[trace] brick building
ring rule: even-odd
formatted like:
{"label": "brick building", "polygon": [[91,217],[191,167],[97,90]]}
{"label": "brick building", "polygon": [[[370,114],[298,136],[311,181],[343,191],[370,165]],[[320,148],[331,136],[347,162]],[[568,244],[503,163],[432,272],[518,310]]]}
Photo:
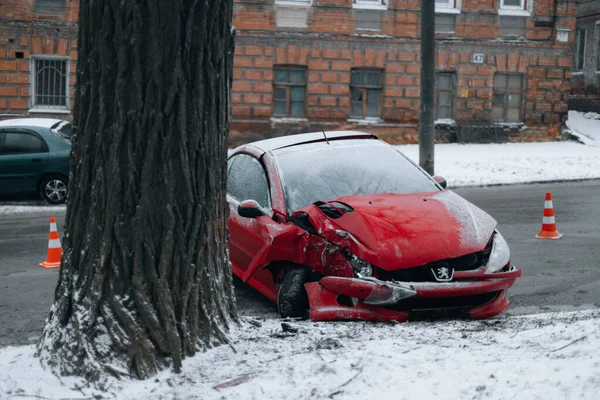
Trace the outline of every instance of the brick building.
{"label": "brick building", "polygon": [[600,48],[600,0],[577,0],[576,30],[574,35],[575,39],[573,47],[574,51],[574,62],[573,69],[571,105],[573,109],[584,111],[593,111],[600,112],[600,56],[599,52]]}
{"label": "brick building", "polygon": [[77,55],[76,50],[78,5],[80,1],[72,0],[0,0],[0,118],[8,118],[22,116],[49,116],[61,118],[70,118],[73,99]]}
{"label": "brick building", "polygon": [[[235,0],[234,23],[237,31],[232,94],[232,121],[231,142],[236,143],[269,136],[322,129],[358,129],[374,132],[391,141],[416,142],[419,115],[420,53],[420,2],[416,0]],[[438,131],[445,135],[487,139],[515,135],[532,139],[553,138],[566,117],[572,65],[575,23],[575,4],[565,0],[436,0],[437,72],[436,111]],[[0,5],[0,117],[53,115],[70,118],[75,77],[78,0],[1,0]]]}
{"label": "brick building", "polygon": [[[416,142],[419,115],[420,53],[420,2],[416,0],[235,0],[234,22],[237,32],[234,66],[232,142],[301,131],[353,128],[374,132],[391,141]],[[576,4],[565,0],[436,0],[437,74],[436,109],[438,131],[479,138],[490,134],[535,139],[554,138],[566,118],[573,54]]]}

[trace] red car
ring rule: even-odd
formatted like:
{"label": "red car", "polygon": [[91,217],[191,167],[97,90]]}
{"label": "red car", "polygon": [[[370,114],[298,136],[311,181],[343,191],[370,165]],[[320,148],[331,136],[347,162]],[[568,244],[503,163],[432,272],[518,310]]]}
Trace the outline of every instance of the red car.
{"label": "red car", "polygon": [[486,318],[503,312],[509,305],[507,291],[522,272],[511,264],[508,244],[496,229],[496,221],[485,212],[445,188],[446,182],[437,176],[433,178],[398,151],[369,133],[341,131],[302,134],[265,140],[241,146],[232,151],[228,160],[229,248],[233,273],[278,305],[281,316],[317,320],[356,319],[378,321],[400,321],[441,317],[460,318]]}

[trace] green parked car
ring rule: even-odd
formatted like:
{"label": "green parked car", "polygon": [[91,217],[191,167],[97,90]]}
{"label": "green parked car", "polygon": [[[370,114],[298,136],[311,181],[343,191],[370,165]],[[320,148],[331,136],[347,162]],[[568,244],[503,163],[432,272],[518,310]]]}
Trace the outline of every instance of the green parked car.
{"label": "green parked car", "polygon": [[40,194],[43,199],[52,204],[64,203],[67,198],[67,194],[69,171],[69,159],[71,147],[71,124],[66,121],[55,119],[35,118],[13,119],[0,121],[0,195],[8,195],[23,194],[35,192]]}

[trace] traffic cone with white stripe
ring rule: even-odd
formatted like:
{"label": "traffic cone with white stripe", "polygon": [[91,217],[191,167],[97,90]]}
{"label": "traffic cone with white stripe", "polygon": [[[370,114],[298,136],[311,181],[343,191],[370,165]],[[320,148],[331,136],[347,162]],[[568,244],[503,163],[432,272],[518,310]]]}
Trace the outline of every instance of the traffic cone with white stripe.
{"label": "traffic cone with white stripe", "polygon": [[62,249],[60,241],[55,218],[51,216],[50,221],[50,229],[48,249],[47,254],[46,261],[39,264],[41,267],[48,268],[56,268],[60,267],[62,254]]}
{"label": "traffic cone with white stripe", "polygon": [[542,228],[540,232],[534,237],[541,239],[560,239],[563,235],[557,231],[555,218],[551,193],[547,191],[546,196],[543,218]]}

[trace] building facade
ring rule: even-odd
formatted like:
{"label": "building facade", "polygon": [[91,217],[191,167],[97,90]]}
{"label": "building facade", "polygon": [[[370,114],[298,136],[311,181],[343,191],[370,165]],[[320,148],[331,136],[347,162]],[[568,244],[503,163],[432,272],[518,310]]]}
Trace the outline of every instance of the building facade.
{"label": "building facade", "polygon": [[[327,129],[359,129],[373,132],[393,142],[416,142],[420,109],[420,0],[235,0],[234,23],[237,33],[234,63],[232,141],[237,142],[289,133]],[[575,3],[563,0],[436,0],[436,115],[438,132],[485,140],[487,135],[537,140],[556,137],[566,117],[572,65],[575,22]]]}
{"label": "building facade", "polygon": [[0,5],[0,118],[47,116],[62,118],[70,118],[72,107],[77,55],[77,19],[79,2],[74,0],[1,0]]}
{"label": "building facade", "polygon": [[577,10],[575,40],[573,45],[574,57],[572,84],[571,109],[584,111],[593,111],[600,112],[600,20],[600,0],[577,0]]}
{"label": "building facade", "polygon": [[[420,0],[235,0],[234,23],[236,35],[232,93],[231,143],[235,144],[271,136],[324,129],[358,129],[375,133],[392,142],[417,142],[420,110]],[[446,140],[546,139],[555,137],[566,118],[575,40],[575,3],[565,0],[436,0],[436,126],[440,138]],[[70,118],[75,80],[78,0],[3,0],[0,4],[0,118],[23,116],[50,116]]]}

